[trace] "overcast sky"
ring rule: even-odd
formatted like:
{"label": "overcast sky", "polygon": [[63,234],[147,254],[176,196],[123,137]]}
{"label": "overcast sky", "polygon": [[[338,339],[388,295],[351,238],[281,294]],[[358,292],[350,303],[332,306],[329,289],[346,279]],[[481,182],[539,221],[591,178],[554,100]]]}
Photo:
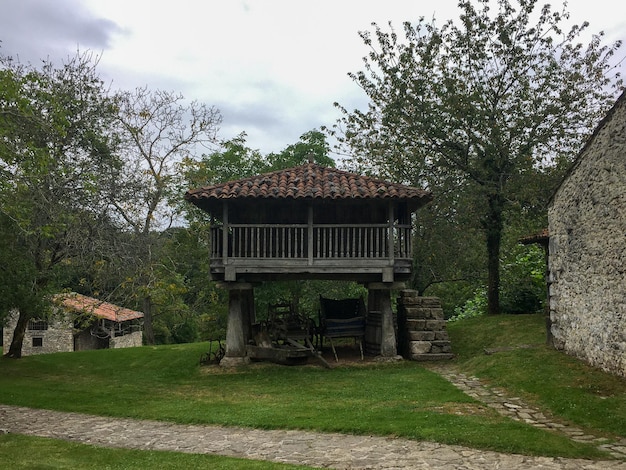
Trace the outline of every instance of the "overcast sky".
{"label": "overcast sky", "polygon": [[[403,20],[415,21],[421,16],[437,19],[438,24],[458,17],[457,0],[169,0],[0,0],[0,45],[2,53],[36,65],[45,57],[59,63],[78,50],[90,50],[102,55],[99,66],[100,75],[115,88],[132,89],[138,86],[181,92],[189,101],[194,99],[219,108],[223,117],[219,138],[229,139],[244,131],[248,134],[248,146],[265,153],[276,152],[297,141],[303,133],[323,125],[332,125],[339,116],[332,103],[336,101],[349,108],[365,107],[365,96],[346,74],[362,69],[362,58],[367,52],[357,32],[372,29],[371,23],[385,24],[390,20],[399,30]],[[573,23],[591,22],[589,32],[605,31],[607,42],[626,38],[626,7],[612,0],[569,0],[568,7]]]}

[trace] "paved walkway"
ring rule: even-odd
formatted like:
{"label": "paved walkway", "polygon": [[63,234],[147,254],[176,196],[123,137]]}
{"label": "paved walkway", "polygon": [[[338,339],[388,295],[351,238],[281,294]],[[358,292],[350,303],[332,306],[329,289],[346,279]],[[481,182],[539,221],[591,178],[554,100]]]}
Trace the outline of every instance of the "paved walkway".
{"label": "paved walkway", "polygon": [[[281,430],[262,430],[214,426],[180,425],[162,422],[100,417],[75,413],[65,413],[4,405],[0,405],[0,431],[60,439],[107,447],[121,447],[145,450],[167,450],[190,453],[212,454],[338,469],[434,469],[478,470],[490,469],[597,470],[626,470],[626,441],[603,448],[624,459],[598,462],[583,460],[512,455],[428,442],[419,442],[405,439]],[[505,397],[498,391],[493,391],[483,386],[478,380],[464,376],[449,366],[430,364],[429,368],[435,370],[463,390],[511,417],[567,434],[574,439],[606,445],[568,426],[554,422],[523,404],[519,399]]]}

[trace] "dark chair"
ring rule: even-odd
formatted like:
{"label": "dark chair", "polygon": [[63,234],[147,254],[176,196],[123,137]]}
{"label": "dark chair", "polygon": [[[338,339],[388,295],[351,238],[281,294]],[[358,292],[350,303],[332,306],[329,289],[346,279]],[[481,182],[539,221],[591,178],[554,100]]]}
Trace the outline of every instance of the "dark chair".
{"label": "dark chair", "polygon": [[337,300],[333,299],[328,299],[320,296],[320,336],[323,346],[323,338],[328,338],[336,361],[338,362],[338,358],[335,347],[333,342],[333,338],[354,338],[359,345],[361,358],[363,361],[363,339],[365,336],[365,328],[366,324],[365,309],[363,298],[353,298]]}

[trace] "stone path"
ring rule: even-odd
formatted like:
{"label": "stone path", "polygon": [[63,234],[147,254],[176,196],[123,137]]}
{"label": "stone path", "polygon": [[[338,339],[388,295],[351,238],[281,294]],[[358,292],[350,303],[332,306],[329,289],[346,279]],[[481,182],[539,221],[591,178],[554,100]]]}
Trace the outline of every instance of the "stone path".
{"label": "stone path", "polygon": [[501,469],[514,470],[531,469],[554,470],[626,470],[626,442],[608,445],[571,427],[553,421],[514,398],[506,398],[500,391],[487,388],[476,379],[461,374],[449,365],[431,364],[428,368],[436,371],[467,393],[513,418],[565,433],[573,439],[597,443],[621,459],[612,461],[597,461],[513,455],[428,442],[420,442],[399,438],[349,435],[282,430],[262,430],[216,426],[180,425],[162,422],[102,417],[73,413],[66,413],[4,405],[0,405],[0,433],[18,433],[73,441],[97,446],[130,448],[144,450],[166,450],[189,453],[210,454],[339,469],[445,469],[468,470]]}

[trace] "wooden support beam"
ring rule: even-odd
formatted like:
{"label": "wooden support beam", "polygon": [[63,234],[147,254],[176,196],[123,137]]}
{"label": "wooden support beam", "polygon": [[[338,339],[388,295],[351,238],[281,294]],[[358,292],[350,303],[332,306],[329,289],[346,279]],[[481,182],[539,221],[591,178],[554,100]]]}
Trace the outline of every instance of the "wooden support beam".
{"label": "wooden support beam", "polygon": [[308,245],[308,251],[307,256],[309,265],[313,265],[314,249],[314,231],[313,208],[312,204],[309,204],[308,209],[308,222],[307,233],[308,241],[307,239]]}

